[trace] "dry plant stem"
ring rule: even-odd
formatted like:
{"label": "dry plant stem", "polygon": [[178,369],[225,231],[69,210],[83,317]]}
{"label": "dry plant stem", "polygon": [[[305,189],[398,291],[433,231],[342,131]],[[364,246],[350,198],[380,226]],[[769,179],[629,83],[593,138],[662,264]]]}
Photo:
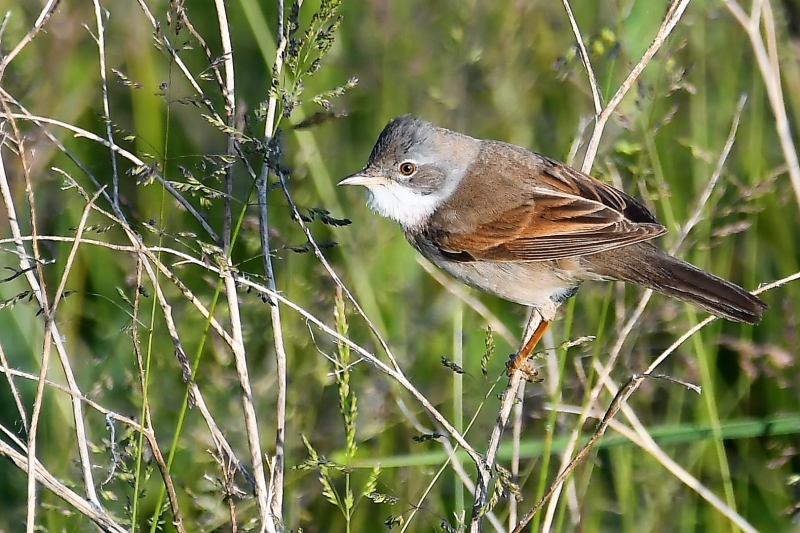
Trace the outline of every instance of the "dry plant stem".
{"label": "dry plant stem", "polygon": [[[775,24],[770,2],[762,0],[753,0],[750,18],[736,0],[724,0],[726,6],[747,33],[760,71],[765,85],[769,101],[776,123],[776,130],[798,205],[800,207],[800,167],[796,150],[793,141],[783,95],[775,34]],[[766,45],[760,29],[762,20],[764,24],[766,33]]]}
{"label": "dry plant stem", "polygon": [[[141,433],[148,439],[152,453],[165,485],[173,517],[172,525],[181,533],[187,533],[182,520],[177,495],[167,465],[157,441],[152,419],[149,401],[144,396],[143,400],[144,412],[144,429]],[[143,397],[147,388],[145,367],[141,356],[142,352],[138,326],[139,322],[138,318],[142,293],[137,288],[142,286],[142,277],[144,258],[137,256],[136,279],[136,288],[133,303],[133,318],[131,324],[131,337],[140,381],[140,385]],[[148,438],[149,434],[153,438]]]}
{"label": "dry plant stem", "polygon": [[[233,53],[226,10],[223,0],[214,0],[218,21],[225,70],[225,81],[222,91],[225,104],[225,112],[227,120],[227,126],[231,129],[235,128],[235,90]],[[226,163],[227,167],[224,180],[223,217],[222,245],[224,253],[229,256],[230,252],[232,227],[232,201],[234,176],[232,163]],[[236,141],[233,134],[227,133],[227,156],[232,157],[236,155],[235,147]]]}
{"label": "dry plant stem", "polygon": [[49,19],[59,4],[61,0],[48,0],[36,20],[33,27],[17,45],[6,55],[0,61],[0,81],[3,78],[6,68],[15,57],[21,52],[23,48],[29,44],[42,28]]}
{"label": "dry plant stem", "polygon": [[[51,335],[54,322],[53,310],[50,306],[42,266],[42,259],[37,240],[32,240],[33,256],[37,279],[39,283],[39,299],[44,322],[43,345],[41,360],[40,377],[37,386],[27,439],[28,455],[26,532],[33,533],[36,522],[36,478],[34,472],[36,460],[37,432],[44,392],[44,383],[49,367],[49,360],[52,346]],[[29,164],[25,155],[26,148],[18,131],[14,127],[17,139],[17,145],[24,175],[26,197],[28,202],[31,236],[38,236],[35,198],[33,192],[33,188],[30,178]],[[85,209],[81,220],[85,222],[88,213]],[[4,166],[4,161],[0,160],[0,165]],[[73,245],[73,250],[76,246],[77,239]]]}
{"label": "dry plant stem", "polygon": [[[32,272],[30,262],[22,241],[22,237],[5,169],[5,163],[0,151],[0,194],[6,207],[7,216],[19,258],[20,262],[20,269],[25,272],[25,277],[33,291],[40,306],[44,309],[47,304],[43,290],[36,275]],[[77,442],[86,493],[89,500],[99,508],[100,504],[95,491],[88,448],[81,403],[73,397],[72,408]],[[55,344],[64,373],[71,390],[80,395],[79,388],[73,374],[61,335],[56,324],[49,320],[51,338]],[[32,417],[30,428],[34,426]],[[43,366],[43,372],[47,366]]]}
{"label": "dry plant stem", "polygon": [[[638,305],[629,319],[622,328],[605,364],[595,362],[594,367],[598,375],[597,382],[591,390],[585,403],[585,411],[576,427],[580,428],[587,418],[589,410],[594,409],[603,386],[611,391],[613,383],[609,377],[620,355],[624,343],[639,321],[652,295],[652,290],[645,290]],[[700,220],[707,203],[719,181],[723,169],[734,144],[746,98],[742,95],[733,119],[727,140],[718,159],[717,164],[693,211],[670,250],[670,254],[676,254],[688,235]],[[562,455],[562,461],[559,471],[566,469],[579,438],[581,432],[577,429],[571,433],[569,442]],[[547,510],[542,530],[547,531],[551,526],[560,492],[559,487]],[[632,411],[624,408],[623,412],[643,438],[648,438],[646,430]]]}
{"label": "dry plant stem", "polygon": [[[50,388],[71,396],[76,397],[82,402],[104,415],[109,417],[115,421],[128,425],[134,430],[147,433],[146,429],[141,425],[135,421],[123,415],[121,415],[104,407],[86,396],[78,395],[65,386],[50,380],[46,380],[46,386]],[[0,368],[0,372],[4,372],[10,377],[17,377],[35,382],[39,380],[38,375],[14,369],[4,369]]]}
{"label": "dry plant stem", "polygon": [[[517,398],[517,392],[523,380],[523,372],[517,369],[511,376],[502,397],[500,410],[491,434],[484,459],[481,463],[477,463],[478,473],[471,517],[468,530],[472,533],[478,533],[481,529],[481,520],[489,495],[489,487],[502,434],[510,415],[511,410]],[[541,316],[537,313],[532,313],[525,327],[522,345],[526,345],[541,323]]]}
{"label": "dry plant stem", "polygon": [[[5,113],[10,118],[28,120],[39,126],[48,138],[64,153],[69,154],[60,142],[42,125],[49,124],[58,126],[73,132],[78,137],[83,137],[96,142],[115,152],[136,165],[150,167],[132,153],[89,131],[64,122],[46,117],[36,116],[30,113],[12,96],[0,86],[0,96],[12,103],[22,111],[22,113]],[[219,237],[200,213],[170,184],[157,172],[153,172],[153,178],[166,189],[181,205],[188,212],[194,217],[207,233],[213,241],[218,241]],[[74,157],[70,157],[87,175],[92,175]],[[100,183],[95,183],[98,187]]]}
{"label": "dry plant stem", "polygon": [[[99,57],[99,61],[103,106],[104,118],[106,122],[106,134],[109,144],[115,144],[110,116],[110,108],[108,94],[108,88],[106,68],[105,43],[105,26],[102,15],[103,11],[98,0],[93,0],[97,30],[97,34],[95,40],[98,46]],[[114,206],[119,206],[119,178],[116,153],[111,150],[112,182],[112,201]]]}
{"label": "dry plant stem", "polygon": [[[113,249],[124,250],[137,255],[155,291],[157,300],[162,311],[166,328],[174,344],[177,356],[186,376],[190,375],[191,370],[188,365],[172,313],[172,309],[164,294],[155,272],[149,262],[158,265],[161,272],[181,290],[186,298],[196,307],[211,326],[229,346],[233,346],[234,341],[203,305],[170,270],[159,261],[155,254],[164,250],[157,247],[148,248],[139,240],[139,236],[132,230],[120,211],[115,206],[116,217],[92,204],[93,209],[121,226],[133,246],[129,247],[121,247],[104,243],[100,244]],[[189,385],[190,394],[209,429],[220,454],[236,460],[240,469],[253,487],[255,486],[253,479],[244,465],[237,458],[232,448],[223,435],[204,401],[202,394],[196,382],[192,381]],[[166,484],[170,484],[168,469],[161,472]],[[152,448],[158,447],[153,434],[148,436]],[[100,241],[84,240],[85,244],[97,245]],[[80,187],[76,186],[81,195],[88,199],[87,195]],[[179,515],[178,507],[173,507],[173,516]],[[170,486],[166,485],[168,492]]]}
{"label": "dry plant stem", "polygon": [[[230,257],[232,221],[233,166],[231,163],[226,172],[223,223],[223,249],[228,267],[223,274],[223,278],[234,344],[232,348],[241,391],[245,425],[255,486],[255,497],[261,523],[261,531],[274,531],[274,524],[269,501],[255,407],[247,364],[239,307],[239,300]],[[228,125],[232,129],[235,125],[235,92],[233,54],[225,4],[222,0],[214,0],[217,14],[225,67],[225,84],[223,92]],[[236,156],[236,142],[233,135],[227,134],[227,156]]]}
{"label": "dry plant stem", "polygon": [[714,170],[704,189],[699,197],[696,205],[692,212],[691,216],[681,229],[675,244],[670,251],[673,254],[678,251],[678,246],[683,243],[691,230],[695,227],[702,217],[704,209],[708,202],[720,178],[726,162],[734,145],[741,117],[742,112],[747,100],[747,96],[743,93],[739,99],[726,142],[718,159]]}
{"label": "dry plant stem", "polygon": [[[275,454],[270,485],[274,488],[272,503],[272,513],[276,519],[282,521],[282,512],[285,460],[285,443],[287,364],[282,334],[282,326],[280,309],[276,302],[270,302],[270,313],[276,358],[276,378],[277,382],[276,419]],[[268,286],[273,292],[277,292],[268,238],[269,232],[267,204],[266,200],[267,192],[266,176],[263,172],[257,181],[258,204],[259,210],[260,240],[263,266]]]}
{"label": "dry plant stem", "polygon": [[585,47],[580,30],[570,5],[569,0],[562,0],[565,9],[569,20],[572,31],[575,36],[580,58],[586,70],[588,78],[594,106],[595,114],[599,116],[602,112],[602,106],[596,77],[590,62],[589,56]]}
{"label": "dry plant stem", "polygon": [[38,461],[34,463],[33,469],[29,469],[27,457],[10,447],[4,442],[0,441],[0,455],[6,456],[19,468],[25,471],[32,470],[38,483],[72,506],[81,514],[93,521],[102,531],[112,533],[125,533],[129,531],[117,523],[101,508],[92,501],[83,498],[62,483],[45,469]]}
{"label": "dry plant stem", "polygon": [[270,510],[267,500],[267,487],[257,425],[257,419],[250,382],[243,339],[239,309],[238,295],[236,289],[236,282],[231,271],[227,270],[221,273],[226,292],[234,342],[232,350],[235,359],[236,369],[242,394],[242,399],[245,424],[255,485],[255,496],[262,524],[262,531],[268,528],[268,524],[272,524],[270,517]]}
{"label": "dry plant stem", "polygon": [[19,391],[14,382],[10,374],[11,368],[9,367],[7,359],[1,343],[0,344],[0,372],[6,373],[6,377],[9,387],[20,417],[20,421],[26,434],[29,432],[29,423],[24,408]]}
{"label": "dry plant stem", "polygon": [[594,161],[605,126],[619,104],[628,91],[634,84],[644,69],[651,60],[675,27],[689,4],[689,0],[673,0],[669,6],[662,23],[658,30],[654,39],[642,57],[632,70],[601,113],[597,116],[595,126],[591,137],[587,145],[587,149],[581,170],[586,173],[590,172]]}
{"label": "dry plant stem", "polygon": [[[517,482],[519,474],[520,458],[520,446],[522,427],[523,405],[525,386],[525,380],[521,380],[516,391],[516,397],[513,409],[512,438],[512,455],[510,469],[512,476],[512,481]],[[509,519],[508,517],[509,530],[513,529],[517,521],[518,503],[514,496],[509,499]]]}
{"label": "dry plant stem", "polygon": [[[726,504],[707,488],[696,478],[683,469],[680,465],[673,460],[647,435],[647,440],[642,435],[616,420],[612,419],[609,423],[609,427],[641,448],[657,460],[671,473],[678,479],[717,509],[733,523],[743,531],[750,533],[755,533],[755,529],[739,515],[730,511]],[[575,414],[580,414],[582,407],[576,407],[560,406],[558,411]],[[599,419],[603,417],[604,413],[593,412],[592,417]],[[623,406],[623,410],[627,407]]]}
{"label": "dry plant stem", "polygon": [[[286,354],[282,334],[282,326],[280,309],[277,303],[270,301],[270,313],[276,362],[276,418],[275,455],[272,463],[270,486],[271,502],[271,513],[278,523],[283,522],[282,506],[284,491],[286,406],[287,370]],[[259,227],[259,234],[263,267],[270,291],[277,292],[269,242],[269,222],[267,196],[267,184],[271,162],[266,159],[256,180],[256,187],[258,199]],[[284,0],[277,0],[277,20],[276,31],[278,43],[272,74],[275,79],[271,80],[273,86],[278,84],[282,70],[285,50],[287,43],[284,33]],[[264,138],[264,146],[270,146],[276,126],[277,95],[271,91],[269,96]],[[279,163],[275,160],[275,167],[279,169]]]}
{"label": "dry plant stem", "polygon": [[303,221],[299,211],[290,194],[283,175],[279,173],[280,184],[289,205],[292,211],[292,215],[304,233],[312,247],[315,256],[323,266],[330,277],[351,303],[356,311],[363,319],[383,350],[396,372],[402,372],[400,367],[390,348],[373,323],[366,314],[350,291],[341,280],[322,253],[313,236],[310,230]]}
{"label": "dry plant stem", "polygon": [[[442,444],[448,457],[437,472],[431,479],[424,493],[413,507],[406,519],[400,532],[403,533],[409,528],[413,518],[417,511],[422,508],[422,504],[430,491],[438,480],[448,464],[452,464],[453,469],[464,486],[473,496],[475,492],[475,486],[463,466],[457,455],[454,447],[448,440],[440,439]],[[397,398],[396,403],[398,407],[404,415],[411,423],[416,430],[421,434],[432,434],[432,430],[422,425],[413,412],[409,410],[401,399]],[[504,533],[506,531],[497,516],[491,510],[486,514],[486,518],[493,527],[496,533]],[[475,419],[470,422],[470,428]]]}

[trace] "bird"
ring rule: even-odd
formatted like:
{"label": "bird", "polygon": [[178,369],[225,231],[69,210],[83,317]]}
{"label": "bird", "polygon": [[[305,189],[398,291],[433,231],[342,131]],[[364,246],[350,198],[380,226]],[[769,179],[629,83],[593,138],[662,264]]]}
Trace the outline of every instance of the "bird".
{"label": "bird", "polygon": [[359,185],[367,188],[367,205],[376,213],[397,222],[409,244],[430,262],[464,284],[503,299],[530,307],[542,318],[537,328],[517,353],[516,368],[528,356],[555,317],[559,306],[576,294],[581,283],[588,281],[622,281],[639,285],[699,307],[725,319],[757,325],[767,307],[763,300],[734,284],[662,251],[650,241],[668,231],[641,201],[563,163],[527,149],[501,141],[477,139],[405,114],[388,122],[380,134],[364,168],[340,181],[339,186]]}

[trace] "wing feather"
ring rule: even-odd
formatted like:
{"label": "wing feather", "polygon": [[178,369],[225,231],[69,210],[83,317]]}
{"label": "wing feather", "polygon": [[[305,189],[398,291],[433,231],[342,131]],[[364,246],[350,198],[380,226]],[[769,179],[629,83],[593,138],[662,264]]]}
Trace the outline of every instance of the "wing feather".
{"label": "wing feather", "polygon": [[497,261],[545,261],[594,254],[653,238],[667,231],[643,204],[618,190],[567,166],[543,157],[544,168],[530,179],[535,181],[535,186],[527,189],[526,198],[516,206],[503,212],[491,222],[482,224],[468,232],[454,233],[435,227],[429,228],[429,237],[445,255],[460,261],[482,260]]}

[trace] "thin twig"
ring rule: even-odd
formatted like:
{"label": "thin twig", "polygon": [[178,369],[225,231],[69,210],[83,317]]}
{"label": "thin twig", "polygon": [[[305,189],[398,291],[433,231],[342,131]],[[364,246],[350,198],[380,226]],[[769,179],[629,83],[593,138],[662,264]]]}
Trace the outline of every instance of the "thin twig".
{"label": "thin twig", "polygon": [[600,115],[603,110],[596,77],[578,25],[570,5],[569,0],[561,0],[567,13],[571,28],[575,37],[580,57],[586,71],[588,78],[594,106],[595,114]]}
{"label": "thin twig", "polygon": [[[99,65],[104,116],[106,131],[106,136],[110,144],[116,144],[114,139],[110,111],[106,65],[105,42],[105,24],[102,17],[103,12],[99,0],[93,0],[97,30],[97,35],[95,38],[98,48],[99,58]],[[112,201],[115,206],[119,206],[119,176],[118,171],[117,156],[115,152],[111,150],[110,154],[112,169]]]}
{"label": "thin twig", "polygon": [[17,387],[9,372],[11,369],[10,367],[1,343],[0,344],[0,372],[4,372],[13,398],[18,412],[20,416],[20,421],[26,434],[29,432],[29,424],[25,412],[24,406],[22,402],[21,396]]}
{"label": "thin twig", "polygon": [[139,332],[139,326],[138,313],[140,308],[141,292],[138,288],[142,286],[142,277],[145,260],[139,254],[137,258],[136,273],[136,288],[133,303],[134,316],[131,322],[131,338],[140,381],[140,387],[143,395],[144,429],[142,433],[145,437],[152,436],[149,440],[150,448],[165,485],[173,518],[172,523],[179,532],[186,533],[186,529],[183,523],[176,491],[166,462],[156,439],[149,401],[147,394],[148,389],[147,382],[147,374],[143,360]]}
{"label": "thin twig", "polygon": [[[222,88],[222,93],[225,103],[226,124],[232,132],[235,128],[235,73],[233,59],[233,52],[226,7],[223,0],[214,0],[216,10],[222,50],[222,56],[225,68],[225,82]],[[222,246],[225,254],[230,255],[232,227],[232,212],[234,169],[232,162],[226,162],[226,169],[224,182]],[[233,134],[228,132],[226,153],[230,159],[236,156],[236,140]]]}
{"label": "thin twig", "polygon": [[[471,516],[468,531],[472,533],[478,533],[481,529],[481,519],[484,514],[489,495],[489,488],[491,481],[491,476],[495,466],[496,457],[502,435],[509,418],[513,406],[517,398],[517,392],[524,377],[523,371],[517,370],[510,377],[506,388],[502,395],[501,406],[489,440],[483,463],[477,464],[478,470],[478,475]],[[522,339],[521,346],[525,346],[528,339],[533,335],[541,320],[539,313],[533,312],[527,322]]]}
{"label": "thin twig", "polygon": [[[442,444],[447,455],[447,460],[443,463],[438,471],[431,478],[426,488],[416,503],[412,507],[410,513],[404,523],[400,533],[405,533],[418,509],[422,509],[422,503],[427,495],[441,476],[448,464],[452,464],[453,469],[458,477],[460,481],[469,492],[474,495],[475,491],[475,485],[465,470],[463,465],[459,459],[454,446],[447,439],[438,439]],[[411,410],[408,409],[403,401],[399,397],[396,401],[397,406],[419,434],[430,434],[434,432],[422,424]],[[499,519],[493,511],[489,511],[485,516],[494,529],[496,533],[505,533],[505,529]]]}
{"label": "thin twig", "polygon": [[24,471],[31,470],[36,478],[36,481],[72,506],[80,513],[95,523],[102,531],[110,533],[125,533],[129,530],[121,526],[100,507],[90,500],[84,499],[56,478],[37,461],[33,464],[33,468],[29,468],[27,457],[14,449],[4,442],[0,440],[0,455],[6,456],[19,468]]}
{"label": "thin twig", "polygon": [[[282,507],[284,492],[286,409],[287,365],[280,310],[278,305],[271,302],[270,313],[276,362],[276,416],[275,455],[272,461],[273,468],[270,483],[273,498],[271,502],[271,512],[278,523],[283,521]],[[256,180],[259,220],[259,234],[263,267],[268,286],[273,292],[277,292],[269,242],[269,218],[267,198],[268,189],[267,184],[271,163],[280,174],[280,164],[277,146],[274,150],[274,161],[270,161],[269,149]],[[278,0],[276,33],[278,43],[275,60],[272,71],[272,84],[276,86],[280,81],[287,42],[284,29],[284,0]],[[264,135],[264,146],[272,145],[276,127],[277,95],[275,91],[270,91]]]}
{"label": "thin twig", "polygon": [[62,0],[49,0],[42,9],[32,28],[9,53],[0,59],[0,79],[1,81],[7,67],[14,58],[21,52],[23,48],[29,44],[47,22]]}
{"label": "thin twig", "polygon": [[592,135],[589,141],[581,170],[587,173],[591,170],[599,145],[606,124],[628,91],[635,83],[639,76],[655,55],[677,24],[688,5],[690,0],[673,0],[669,7],[661,25],[658,30],[654,39],[642,57],[632,70],[603,110],[597,117]]}

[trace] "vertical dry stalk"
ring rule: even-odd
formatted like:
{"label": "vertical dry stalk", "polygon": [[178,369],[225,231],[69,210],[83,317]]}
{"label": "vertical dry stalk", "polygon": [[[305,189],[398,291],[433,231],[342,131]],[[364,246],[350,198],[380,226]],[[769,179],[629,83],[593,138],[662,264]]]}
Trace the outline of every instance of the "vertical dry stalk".
{"label": "vertical dry stalk", "polygon": [[[97,35],[94,37],[98,47],[99,59],[99,70],[101,82],[101,88],[103,107],[103,115],[105,120],[106,136],[110,144],[115,144],[111,120],[108,90],[106,59],[105,32],[105,24],[103,20],[103,12],[99,0],[93,0],[97,30]],[[112,150],[110,152],[112,171],[112,204],[118,207],[119,203],[119,178],[117,162],[117,154]]]}
{"label": "vertical dry stalk", "polygon": [[[234,340],[233,352],[242,395],[243,410],[253,475],[255,483],[255,497],[261,522],[261,531],[274,531],[274,522],[268,499],[268,493],[251,382],[249,377],[236,284],[233,274],[230,256],[232,225],[233,163],[228,163],[225,176],[225,189],[222,240],[222,245],[228,267],[223,274],[223,279],[231,324],[232,336]],[[223,95],[225,99],[226,124],[233,130],[235,124],[235,95],[233,53],[228,24],[226,5],[223,0],[214,0],[217,15],[225,68]],[[236,139],[232,133],[227,133],[227,155],[233,158],[236,154]]]}
{"label": "vertical dry stalk", "polygon": [[[751,16],[747,15],[736,0],[725,0],[726,6],[748,35],[766,90],[768,98],[775,120],[775,128],[788,169],[790,179],[799,207],[800,205],[800,165],[793,141],[783,95],[775,32],[775,22],[769,0],[753,0]],[[763,21],[766,33],[766,44],[760,28]]]}
{"label": "vertical dry stalk", "polygon": [[[513,406],[517,398],[517,393],[525,377],[521,370],[517,370],[510,377],[506,388],[502,395],[501,406],[489,440],[483,461],[477,465],[478,472],[471,516],[468,531],[472,533],[477,533],[481,531],[481,522],[489,497],[489,490],[495,465],[497,453],[502,435],[509,418]],[[525,345],[527,341],[534,333],[541,321],[541,316],[533,311],[527,321],[522,338],[521,346]]]}
{"label": "vertical dry stalk", "polygon": [[[284,492],[285,446],[287,365],[282,328],[280,309],[276,302],[270,301],[270,313],[276,361],[276,380],[277,384],[275,454],[272,464],[270,485],[272,489],[271,511],[274,517],[282,522],[282,507]],[[277,293],[269,243],[269,217],[267,199],[267,184],[270,168],[269,156],[267,154],[256,182],[259,218],[259,234],[263,267],[269,289]],[[283,68],[284,54],[287,44],[284,28],[284,0],[277,0],[277,25],[276,30],[278,43],[275,60],[272,71],[273,78],[270,82],[276,87]],[[270,91],[264,136],[264,146],[271,146],[276,125],[277,93]],[[276,160],[276,169],[280,164]]]}

